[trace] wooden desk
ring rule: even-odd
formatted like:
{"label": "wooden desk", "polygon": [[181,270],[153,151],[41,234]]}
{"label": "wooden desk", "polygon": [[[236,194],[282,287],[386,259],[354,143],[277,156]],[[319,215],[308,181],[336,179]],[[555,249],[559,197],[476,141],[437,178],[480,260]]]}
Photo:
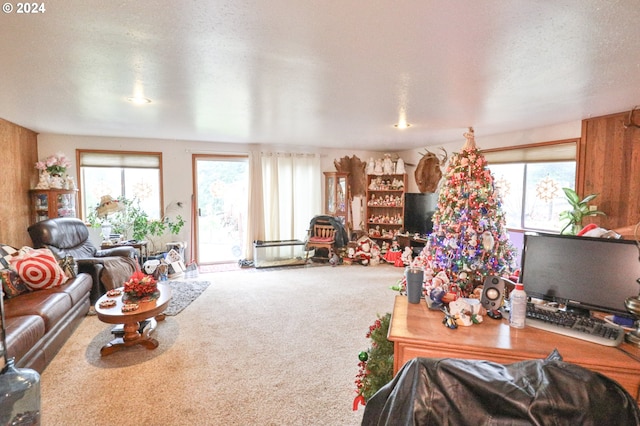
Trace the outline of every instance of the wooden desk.
{"label": "wooden desk", "polygon": [[388,339],[394,343],[394,375],[408,360],[417,357],[477,359],[507,364],[520,361],[545,358],[556,348],[565,361],[573,363],[601,373],[617,381],[640,403],[640,364],[621,350],[628,351],[640,359],[640,348],[624,343],[618,348],[608,347],[548,332],[530,327],[516,329],[509,327],[506,319],[494,320],[485,316],[482,324],[452,330],[442,325],[443,313],[439,311],[429,310],[423,300],[420,304],[409,304],[406,296],[396,296],[388,334]]}

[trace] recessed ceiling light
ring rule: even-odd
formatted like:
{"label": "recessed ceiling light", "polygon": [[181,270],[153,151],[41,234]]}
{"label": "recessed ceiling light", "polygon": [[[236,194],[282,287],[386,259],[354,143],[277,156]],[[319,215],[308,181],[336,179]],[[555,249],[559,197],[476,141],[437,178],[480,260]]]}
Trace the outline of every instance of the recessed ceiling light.
{"label": "recessed ceiling light", "polygon": [[396,124],[393,126],[399,129],[405,129],[411,126],[411,124],[405,122],[401,122],[401,123]]}
{"label": "recessed ceiling light", "polygon": [[127,100],[132,103],[140,105],[145,104],[151,103],[151,100],[147,98],[138,96],[136,97],[128,97]]}

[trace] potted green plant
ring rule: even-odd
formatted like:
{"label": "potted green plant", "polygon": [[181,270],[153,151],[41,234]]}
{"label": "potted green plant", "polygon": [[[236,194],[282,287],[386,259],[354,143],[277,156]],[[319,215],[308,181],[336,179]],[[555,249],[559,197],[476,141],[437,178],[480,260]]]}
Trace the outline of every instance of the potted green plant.
{"label": "potted green plant", "polygon": [[582,227],[582,221],[584,217],[601,215],[606,217],[606,213],[597,209],[591,210],[588,203],[597,197],[598,194],[592,194],[588,195],[581,200],[578,194],[572,188],[562,188],[571,207],[571,210],[566,210],[560,213],[560,219],[569,221],[561,231],[561,234],[570,235],[576,235]]}
{"label": "potted green plant", "polygon": [[[139,200],[119,197],[117,201],[124,206],[123,210],[113,214],[109,215],[108,220],[111,226],[111,233],[123,235],[127,239],[131,239],[140,241],[144,240],[148,240],[152,237],[160,237],[168,231],[171,235],[178,235],[185,223],[184,219],[180,215],[176,216],[174,220],[164,217],[160,219],[151,219],[148,215],[140,206]],[[92,226],[101,223],[94,211],[89,214],[87,220]]]}

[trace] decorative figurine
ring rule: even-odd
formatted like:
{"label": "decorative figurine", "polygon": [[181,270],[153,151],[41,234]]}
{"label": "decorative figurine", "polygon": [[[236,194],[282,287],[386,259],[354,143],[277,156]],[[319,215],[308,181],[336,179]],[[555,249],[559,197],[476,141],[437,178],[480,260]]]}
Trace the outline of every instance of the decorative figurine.
{"label": "decorative figurine", "polygon": [[374,174],[381,175],[383,174],[383,164],[382,159],[377,159],[375,163]]}
{"label": "decorative figurine", "polygon": [[445,315],[445,316],[442,321],[443,324],[447,327],[451,329],[457,329],[458,326],[455,319],[448,311],[446,307],[442,307],[442,311]]}
{"label": "decorative figurine", "polygon": [[367,174],[375,174],[375,163],[373,158],[371,156],[369,160],[368,159],[367,170]]}
{"label": "decorative figurine", "polygon": [[67,175],[65,185],[66,189],[71,190],[75,190],[77,189],[74,178],[71,176]]}
{"label": "decorative figurine", "polygon": [[50,188],[49,181],[50,175],[48,171],[44,170],[42,172],[41,170],[39,177],[39,181],[35,189],[48,189]]}
{"label": "decorative figurine", "polygon": [[393,163],[391,159],[391,155],[387,153],[388,154],[384,154],[383,167],[383,173],[386,175],[390,175],[394,173],[394,168]]}
{"label": "decorative figurine", "polygon": [[49,178],[50,183],[50,187],[56,189],[62,189],[64,188],[64,184],[65,182],[63,177],[59,175],[51,175],[50,180]]}

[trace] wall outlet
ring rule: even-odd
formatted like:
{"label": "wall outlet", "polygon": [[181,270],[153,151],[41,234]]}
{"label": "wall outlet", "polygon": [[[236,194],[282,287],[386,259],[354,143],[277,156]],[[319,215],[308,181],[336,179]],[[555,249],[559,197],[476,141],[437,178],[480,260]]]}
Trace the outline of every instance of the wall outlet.
{"label": "wall outlet", "polygon": [[595,206],[591,205],[590,207],[589,205],[589,211],[595,211],[597,210],[597,206]]}

